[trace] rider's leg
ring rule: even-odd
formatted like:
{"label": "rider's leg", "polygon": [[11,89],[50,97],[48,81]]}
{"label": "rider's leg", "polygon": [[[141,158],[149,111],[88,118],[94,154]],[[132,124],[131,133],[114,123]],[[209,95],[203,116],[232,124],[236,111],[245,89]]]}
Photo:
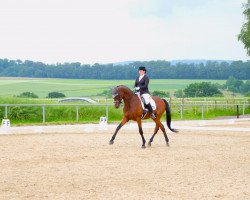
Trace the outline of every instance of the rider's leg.
{"label": "rider's leg", "polygon": [[156,118],[155,113],[156,112],[152,109],[152,105],[150,103],[150,98],[151,98],[149,94],[143,94],[142,97],[144,98],[146,106],[151,114],[151,116],[154,120]]}
{"label": "rider's leg", "polygon": [[148,111],[148,110],[145,104],[145,100],[143,96],[140,97],[142,101],[143,113],[141,119],[145,119],[144,118],[146,115]]}
{"label": "rider's leg", "polygon": [[145,110],[144,108],[143,113],[141,119],[144,119],[145,115],[146,117],[147,112],[146,108]]}
{"label": "rider's leg", "polygon": [[155,112],[152,108],[151,104],[150,103],[148,104],[147,105],[148,110],[151,112],[151,118],[154,119],[156,118],[155,113]]}

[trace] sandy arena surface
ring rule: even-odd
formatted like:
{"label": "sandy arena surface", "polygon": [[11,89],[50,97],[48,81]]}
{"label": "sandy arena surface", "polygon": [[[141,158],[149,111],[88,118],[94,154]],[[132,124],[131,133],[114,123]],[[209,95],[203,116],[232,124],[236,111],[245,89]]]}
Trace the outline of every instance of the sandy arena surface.
{"label": "sandy arena surface", "polygon": [[[139,134],[129,126],[125,127],[119,132],[114,145],[107,145],[115,127],[113,126],[103,133],[96,130],[92,132],[81,131],[58,133],[0,135],[0,199],[50,199],[54,200],[63,199],[165,199],[250,199],[250,131],[226,131],[182,130],[177,134],[169,133],[170,147],[166,147],[163,135],[160,131],[156,136],[151,148],[141,149],[141,139]],[[144,128],[147,141],[152,134],[152,128]],[[237,126],[244,127],[249,124],[249,120],[240,124],[233,122]],[[231,122],[225,122],[223,126],[232,126]],[[196,124],[207,126],[205,122]]]}
{"label": "sandy arena surface", "polygon": [[[250,128],[250,121],[242,121],[235,123],[232,121],[228,121],[228,123],[222,124],[213,125],[213,127],[223,127],[221,126],[226,127],[230,127],[234,128],[238,127],[245,128]],[[205,126],[212,126],[208,124],[208,125]]]}

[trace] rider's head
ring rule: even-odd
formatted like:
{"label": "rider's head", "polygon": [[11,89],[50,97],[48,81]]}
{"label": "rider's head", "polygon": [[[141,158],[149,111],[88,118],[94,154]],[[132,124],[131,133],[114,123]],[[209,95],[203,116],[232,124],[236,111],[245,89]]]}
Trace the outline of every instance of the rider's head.
{"label": "rider's head", "polygon": [[140,66],[138,70],[139,71],[139,75],[144,75],[146,72],[147,71],[145,67],[144,66]]}

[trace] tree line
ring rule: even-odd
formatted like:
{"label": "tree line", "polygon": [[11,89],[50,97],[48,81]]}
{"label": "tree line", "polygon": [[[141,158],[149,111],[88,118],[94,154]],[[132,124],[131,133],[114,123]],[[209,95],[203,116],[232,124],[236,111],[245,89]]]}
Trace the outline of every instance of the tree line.
{"label": "tree line", "polygon": [[217,83],[214,84],[210,82],[192,83],[187,86],[184,90],[178,89],[180,90],[175,91],[174,96],[181,98],[184,97],[220,97],[224,96],[222,91],[228,91],[233,92],[233,96],[235,93],[239,93],[247,97],[250,96],[250,80],[243,81],[236,78],[232,76],[230,76],[227,80],[225,84],[221,85]]}
{"label": "tree line", "polygon": [[0,59],[0,76],[17,77],[55,78],[89,79],[134,79],[138,75],[137,71],[139,66],[143,65],[147,68],[150,78],[157,79],[222,79],[226,80],[228,77],[233,76],[238,79],[243,80],[250,79],[250,61],[242,62],[244,61],[235,61],[230,63],[226,62],[207,61],[206,63],[188,63],[178,63],[174,65],[167,61],[162,60],[139,62],[133,62],[125,65],[119,64],[120,65],[112,64],[99,64],[97,63],[92,65],[86,64],[82,64],[78,62],[68,63],[47,64],[40,62],[36,62],[28,60],[24,61],[18,60]]}

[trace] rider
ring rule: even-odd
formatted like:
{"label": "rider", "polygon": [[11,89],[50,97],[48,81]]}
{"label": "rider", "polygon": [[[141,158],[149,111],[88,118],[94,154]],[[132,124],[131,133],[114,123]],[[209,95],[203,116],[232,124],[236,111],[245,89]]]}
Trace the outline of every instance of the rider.
{"label": "rider", "polygon": [[[146,105],[145,107],[149,110],[151,114],[151,118],[154,119],[156,118],[155,113],[150,102],[151,97],[149,91],[148,86],[149,82],[149,78],[146,73],[147,71],[145,67],[144,66],[140,66],[138,70],[139,70],[139,76],[136,78],[135,83],[135,90],[140,93],[141,96],[144,100]],[[142,119],[143,118],[144,118],[147,112],[144,108]]]}

